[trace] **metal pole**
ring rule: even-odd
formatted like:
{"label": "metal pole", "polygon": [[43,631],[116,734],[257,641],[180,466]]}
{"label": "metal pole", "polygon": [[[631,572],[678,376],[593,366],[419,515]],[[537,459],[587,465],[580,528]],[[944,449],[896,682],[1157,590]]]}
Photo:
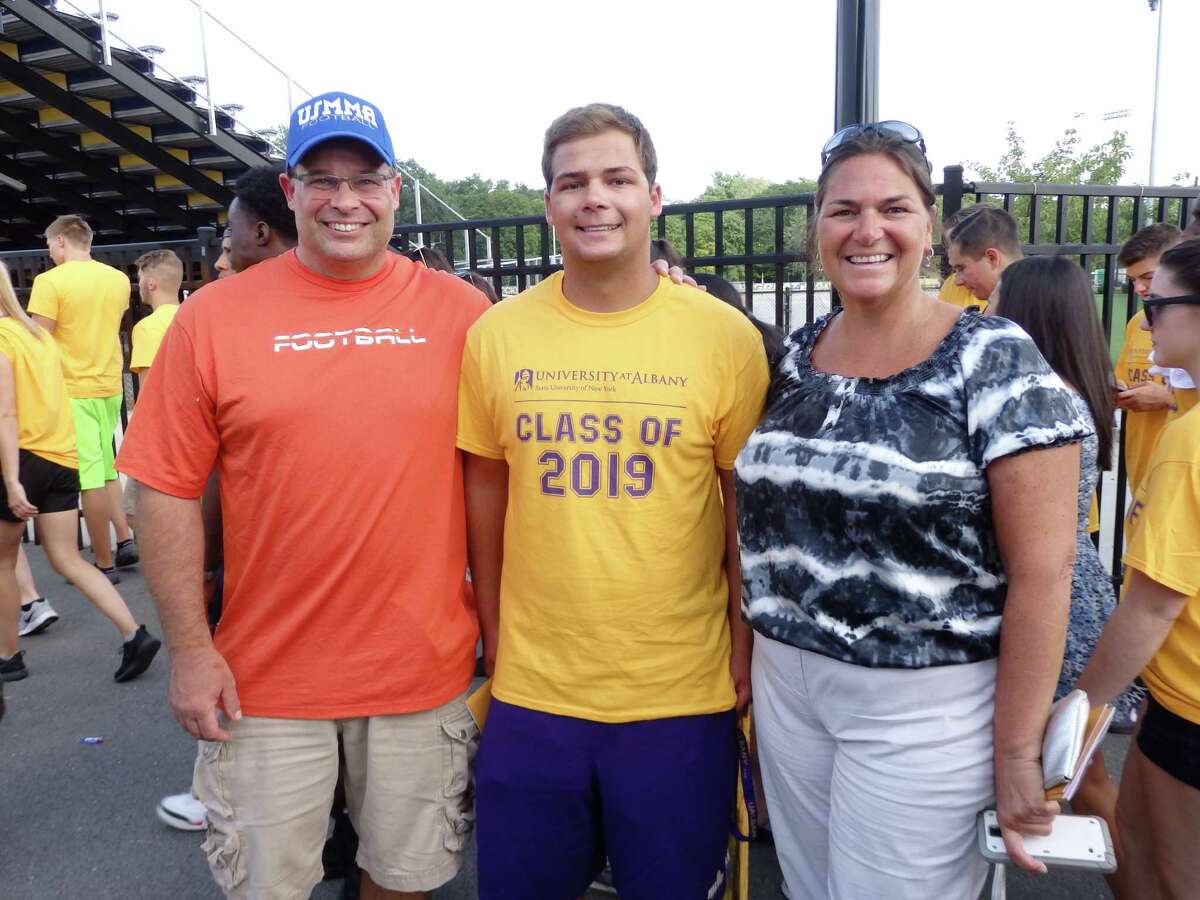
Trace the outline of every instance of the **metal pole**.
{"label": "metal pole", "polygon": [[878,99],[880,8],[879,0],[838,0],[837,11],[835,92],[835,130],[854,124],[876,121],[878,117]]}
{"label": "metal pole", "polygon": [[[415,211],[416,223],[419,225],[423,223],[422,215],[421,192],[421,186],[419,181],[414,178],[413,181],[414,191]],[[423,239],[422,234],[418,233],[419,246],[423,246]]]}
{"label": "metal pole", "polygon": [[212,96],[212,89],[206,39],[206,28],[205,24],[206,14],[202,3],[196,3],[200,19],[200,34],[201,38],[203,66],[206,89],[206,98],[208,106],[208,122],[209,134],[217,133],[215,107]]}
{"label": "metal pole", "polygon": [[1158,20],[1153,100],[1149,173],[1149,185],[1154,185],[1156,176],[1157,144],[1157,131],[1159,107],[1159,95],[1163,30],[1163,6],[1164,0],[1157,0],[1157,4],[1151,1],[1152,12],[1157,5]]}
{"label": "metal pole", "polygon": [[295,108],[293,98],[293,81],[290,76],[286,76],[287,82],[287,96],[288,108],[287,113],[289,122],[292,111]]}
{"label": "metal pole", "polygon": [[107,24],[107,17],[104,0],[99,0],[99,15],[101,35],[102,60],[104,66],[112,66],[112,56]]}

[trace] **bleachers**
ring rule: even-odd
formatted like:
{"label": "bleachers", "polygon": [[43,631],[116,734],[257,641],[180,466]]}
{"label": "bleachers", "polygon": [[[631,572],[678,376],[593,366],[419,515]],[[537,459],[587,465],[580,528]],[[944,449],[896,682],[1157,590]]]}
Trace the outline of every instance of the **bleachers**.
{"label": "bleachers", "polygon": [[221,226],[231,196],[230,185],[247,167],[268,161],[272,150],[266,139],[237,126],[228,108],[217,107],[212,118],[192,79],[190,84],[165,75],[153,62],[155,47],[129,48],[110,42],[111,65],[107,66],[99,22],[72,5],[45,0],[0,0],[0,251],[41,247],[43,229],[58,213],[75,212],[85,216],[96,232],[96,245],[175,240],[194,237],[200,226]]}

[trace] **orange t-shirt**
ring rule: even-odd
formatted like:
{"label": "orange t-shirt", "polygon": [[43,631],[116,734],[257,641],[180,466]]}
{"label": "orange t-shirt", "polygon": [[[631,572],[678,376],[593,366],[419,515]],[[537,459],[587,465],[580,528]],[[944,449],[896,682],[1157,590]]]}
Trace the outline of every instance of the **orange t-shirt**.
{"label": "orange t-shirt", "polygon": [[400,713],[434,708],[466,690],[473,672],[477,629],[474,605],[465,592],[465,521],[461,458],[455,446],[458,380],[466,330],[490,305],[471,285],[390,254],[381,272],[362,282],[336,282],[305,268],[293,251],[204,288],[182,305],[162,344],[118,458],[119,470],[161,492],[197,499],[215,465],[220,477],[226,569],[224,611],[215,640],[235,676],[242,710],[253,716],[324,719]]}

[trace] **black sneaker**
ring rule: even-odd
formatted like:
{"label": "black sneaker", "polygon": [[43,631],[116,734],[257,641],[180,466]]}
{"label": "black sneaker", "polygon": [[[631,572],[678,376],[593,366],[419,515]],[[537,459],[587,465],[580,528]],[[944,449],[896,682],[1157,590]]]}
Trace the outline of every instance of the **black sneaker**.
{"label": "black sneaker", "polygon": [[144,625],[140,625],[133,638],[125,642],[122,649],[122,663],[114,675],[114,680],[118,682],[125,682],[136,678],[147,670],[161,646],[161,641],[151,635],[146,629]]}
{"label": "black sneaker", "polygon": [[18,650],[11,658],[0,658],[0,682],[6,682],[22,680],[28,676],[28,671],[23,660],[23,651]]}
{"label": "black sneaker", "polygon": [[124,568],[132,566],[139,562],[139,556],[136,544],[132,538],[117,542],[114,556],[115,568]]}
{"label": "black sneaker", "polygon": [[94,562],[94,567],[104,575],[105,575],[112,585],[120,584],[120,578],[114,567],[103,568]]}

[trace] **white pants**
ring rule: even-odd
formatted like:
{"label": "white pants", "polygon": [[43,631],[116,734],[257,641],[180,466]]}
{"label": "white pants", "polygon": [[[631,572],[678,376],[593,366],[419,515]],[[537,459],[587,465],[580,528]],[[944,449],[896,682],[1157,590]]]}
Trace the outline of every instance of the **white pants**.
{"label": "white pants", "polygon": [[976,815],[994,803],[992,722],[996,672],[996,661],[913,670],[869,668],[848,664],[756,635],[753,662],[755,722],[762,774],[779,861],[791,900],[975,900],[986,878],[987,864],[977,849]]}

